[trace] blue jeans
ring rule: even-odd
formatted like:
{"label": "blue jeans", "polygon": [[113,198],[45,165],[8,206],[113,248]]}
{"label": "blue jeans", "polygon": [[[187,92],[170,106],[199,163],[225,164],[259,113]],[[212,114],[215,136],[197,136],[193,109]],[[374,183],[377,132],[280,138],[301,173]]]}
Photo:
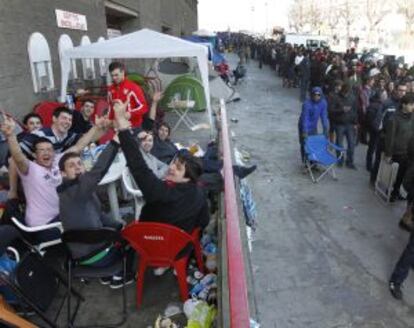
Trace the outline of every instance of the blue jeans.
{"label": "blue jeans", "polygon": [[411,267],[414,263],[414,234],[411,233],[409,241],[406,247],[396,265],[391,276],[390,280],[396,284],[401,285],[407,277]]}
{"label": "blue jeans", "polygon": [[305,78],[302,77],[300,80],[300,101],[305,101],[308,89],[309,89],[309,79]]}
{"label": "blue jeans", "polygon": [[[299,140],[300,146],[300,150],[302,163],[304,163],[306,162],[305,145],[305,141],[306,141],[303,134],[302,128],[299,121],[298,128]],[[308,135],[314,135],[318,134],[318,132],[317,130],[313,130],[309,132]]]}
{"label": "blue jeans", "polygon": [[[334,128],[336,135],[336,141],[337,145],[343,147],[344,141],[343,143],[344,137],[345,137],[347,141],[346,160],[346,164],[349,165],[354,163],[354,153],[356,138],[356,133],[354,125],[350,124],[339,124],[334,126]],[[338,151],[337,155],[341,154]]]}

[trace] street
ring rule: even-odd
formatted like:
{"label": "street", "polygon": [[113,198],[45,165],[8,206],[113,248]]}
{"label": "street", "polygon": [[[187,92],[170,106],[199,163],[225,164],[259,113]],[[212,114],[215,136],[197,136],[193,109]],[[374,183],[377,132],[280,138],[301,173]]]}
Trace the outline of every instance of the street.
{"label": "street", "polygon": [[[303,174],[300,162],[297,123],[300,111],[299,89],[282,89],[281,79],[267,65],[260,70],[256,61],[252,61],[247,65],[248,75],[238,89],[243,100],[227,105],[228,118],[238,118],[238,123],[230,123],[235,136],[234,143],[236,147],[247,150],[251,155],[250,164],[258,164],[258,169],[248,178],[258,209],[258,227],[254,235],[252,258],[254,286],[260,322],[264,328],[295,328],[378,327],[401,328],[414,326],[414,275],[409,276],[404,286],[404,302],[398,302],[391,297],[387,283],[392,270],[408,239],[408,234],[398,228],[398,222],[403,212],[405,203],[401,202],[395,205],[385,205],[374,195],[364,163],[366,146],[358,145],[355,156],[358,172],[344,168],[337,170],[339,180],[335,181],[328,175],[318,184],[313,184],[307,174]],[[232,67],[237,65],[237,56],[228,54],[228,58]]]}

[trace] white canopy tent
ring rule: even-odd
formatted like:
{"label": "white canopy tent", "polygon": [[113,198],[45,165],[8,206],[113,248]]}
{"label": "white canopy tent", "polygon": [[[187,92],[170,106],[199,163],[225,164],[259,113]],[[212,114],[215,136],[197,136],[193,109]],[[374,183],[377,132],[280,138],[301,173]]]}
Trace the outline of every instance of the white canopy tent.
{"label": "white canopy tent", "polygon": [[205,93],[208,114],[211,128],[213,127],[212,114],[211,109],[208,70],[208,50],[205,46],[147,29],[142,30],[104,41],[90,44],[91,45],[80,46],[62,51],[61,59],[61,99],[65,99],[67,90],[67,86],[70,70],[70,61],[73,59],[102,59],[125,58],[145,58],[150,59],[176,57],[196,57],[198,64]]}

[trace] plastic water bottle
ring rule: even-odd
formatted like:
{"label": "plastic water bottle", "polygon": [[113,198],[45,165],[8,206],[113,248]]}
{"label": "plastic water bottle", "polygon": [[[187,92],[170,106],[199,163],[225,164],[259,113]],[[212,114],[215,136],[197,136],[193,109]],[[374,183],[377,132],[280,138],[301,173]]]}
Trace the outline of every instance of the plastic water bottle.
{"label": "plastic water bottle", "polygon": [[75,108],[74,100],[72,95],[66,95],[66,105],[69,109],[74,110]]}
{"label": "plastic water bottle", "polygon": [[85,167],[86,171],[90,171],[93,166],[93,158],[90,149],[87,147],[85,147],[82,153],[82,160]]}

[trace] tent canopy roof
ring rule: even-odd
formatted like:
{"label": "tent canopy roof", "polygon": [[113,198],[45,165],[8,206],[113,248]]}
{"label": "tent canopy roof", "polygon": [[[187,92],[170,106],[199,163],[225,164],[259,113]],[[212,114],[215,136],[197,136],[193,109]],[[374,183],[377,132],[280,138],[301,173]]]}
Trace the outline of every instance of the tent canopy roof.
{"label": "tent canopy roof", "polygon": [[197,60],[204,89],[211,128],[211,133],[213,133],[213,123],[210,99],[208,72],[208,50],[205,46],[147,29],[144,29],[108,40],[91,44],[63,50],[61,57],[61,100],[66,99],[66,92],[70,70],[70,59],[103,59],[126,58],[150,58],[187,57],[197,57]]}
{"label": "tent canopy roof", "polygon": [[83,46],[79,46],[65,51],[65,55],[70,58],[154,58],[177,57],[186,57],[207,56],[208,51],[205,46],[197,44],[171,36],[147,29],[143,29],[136,32],[131,33],[101,42]]}

